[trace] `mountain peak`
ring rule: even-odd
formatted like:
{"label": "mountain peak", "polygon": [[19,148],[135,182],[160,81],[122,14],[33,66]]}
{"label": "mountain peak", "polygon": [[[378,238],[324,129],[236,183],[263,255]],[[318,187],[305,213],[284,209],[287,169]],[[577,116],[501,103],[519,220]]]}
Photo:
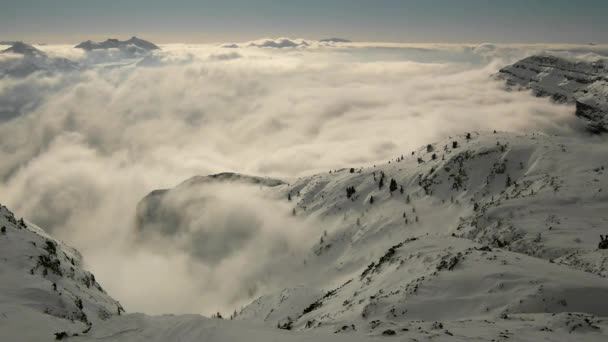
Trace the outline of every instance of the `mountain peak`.
{"label": "mountain peak", "polygon": [[9,53],[20,54],[25,56],[40,57],[46,57],[46,54],[42,51],[30,45],[19,41],[20,42],[16,42],[9,48],[1,51],[1,53]]}
{"label": "mountain peak", "polygon": [[96,42],[88,40],[79,44],[74,47],[83,49],[87,51],[103,49],[109,49],[113,48],[124,49],[134,46],[137,49],[146,51],[157,50],[161,49],[156,45],[148,41],[133,36],[128,40],[124,41],[114,38],[110,38],[105,41],[101,42]]}

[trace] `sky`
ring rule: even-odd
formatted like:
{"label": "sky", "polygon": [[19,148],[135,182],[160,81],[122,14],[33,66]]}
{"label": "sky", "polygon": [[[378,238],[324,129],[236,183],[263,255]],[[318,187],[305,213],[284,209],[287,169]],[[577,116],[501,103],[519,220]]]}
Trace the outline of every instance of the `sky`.
{"label": "sky", "polygon": [[456,43],[608,43],[608,20],[604,19],[608,11],[608,0],[520,0],[500,1],[478,0],[260,0],[109,0],[105,1],[85,0],[0,0],[0,40],[21,40],[33,43],[75,43],[90,39],[104,39],[108,37],[127,38],[134,35],[159,43],[202,43],[252,40],[257,38],[282,36],[313,39],[332,37],[342,37],[360,41]]}

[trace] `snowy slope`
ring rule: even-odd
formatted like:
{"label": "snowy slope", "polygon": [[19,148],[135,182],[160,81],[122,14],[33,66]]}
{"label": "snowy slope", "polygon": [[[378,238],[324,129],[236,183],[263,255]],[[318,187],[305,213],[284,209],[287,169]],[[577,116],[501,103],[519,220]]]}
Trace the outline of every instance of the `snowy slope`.
{"label": "snowy slope", "polygon": [[16,217],[5,207],[0,205],[0,280],[0,341],[38,341],[51,340],[55,332],[80,333],[87,330],[92,326],[124,311],[118,302],[111,298],[96,281],[94,275],[82,269],[82,259],[77,251],[50,237],[39,228]]}
{"label": "snowy slope", "polygon": [[505,79],[510,86],[516,86],[530,89],[538,96],[548,96],[557,102],[576,103],[577,107],[577,115],[587,120],[590,128],[595,131],[608,131],[608,65],[605,59],[592,62],[573,60],[552,56],[540,56],[528,57],[512,65],[500,70],[499,77]]}
{"label": "snowy slope", "polygon": [[[458,136],[404,153],[387,164],[361,168],[357,166],[302,178],[264,189],[263,195],[279,201],[291,201],[297,218],[322,223],[325,229],[304,260],[308,268],[300,271],[308,281],[297,288],[278,289],[255,300],[236,315],[238,320],[299,331],[375,335],[401,335],[418,339],[506,339],[516,331],[519,339],[534,341],[550,332],[553,340],[569,340],[569,333],[582,333],[586,340],[604,340],[608,332],[606,323],[608,294],[607,270],[608,250],[598,250],[598,243],[608,221],[606,189],[608,182],[604,164],[608,156],[605,144],[547,135],[485,132]],[[184,191],[182,186],[155,194],[161,197]],[[346,195],[349,187],[356,188],[350,198]],[[390,192],[392,178],[397,186]],[[196,191],[190,201],[196,202]]]}
{"label": "snowy slope", "polygon": [[[35,268],[37,255],[45,254],[46,235],[33,225],[21,230],[16,222],[1,236],[3,269],[14,282],[0,284],[0,323],[6,340],[19,340],[21,331],[11,328],[33,322],[42,327],[31,340],[59,331],[80,332],[74,341],[202,341],[357,341],[391,338],[424,341],[516,340],[521,341],[604,341],[608,336],[608,287],[607,274],[608,250],[598,249],[599,236],[606,234],[608,176],[603,165],[608,158],[608,146],[599,142],[547,135],[487,132],[464,134],[409,151],[382,165],[348,168],[287,181],[229,173],[194,177],[171,189],[155,191],[141,201],[138,208],[139,234],[158,227],[167,235],[175,229],[162,213],[169,213],[177,220],[183,219],[175,203],[187,203],[189,218],[180,222],[181,235],[188,231],[187,227],[209,204],[206,188],[236,187],[240,196],[251,195],[241,189],[248,186],[266,200],[282,203],[294,210],[296,220],[323,227],[308,227],[310,234],[319,234],[303,257],[296,279],[276,287],[237,312],[236,320],[210,319],[195,315],[149,317],[141,314],[95,315],[100,310],[118,309],[117,304],[94,285],[87,289],[81,282],[87,273],[76,268],[74,280]],[[73,292],[82,298],[85,315],[93,327],[83,334],[88,324],[59,318],[68,315],[79,317],[77,307],[69,305]],[[76,252],[56,242],[63,275],[70,274],[68,264]],[[56,296],[51,281],[72,291],[59,297],[62,305],[49,305]],[[44,290],[40,296],[18,290],[23,282]],[[60,315],[43,315],[45,307],[62,310]]]}

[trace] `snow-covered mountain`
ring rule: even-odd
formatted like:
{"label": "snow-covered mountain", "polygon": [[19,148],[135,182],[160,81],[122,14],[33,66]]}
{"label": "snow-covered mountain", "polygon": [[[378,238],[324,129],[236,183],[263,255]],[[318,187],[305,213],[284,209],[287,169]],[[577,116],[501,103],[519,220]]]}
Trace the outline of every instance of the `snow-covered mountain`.
{"label": "snow-covered mountain", "polygon": [[75,48],[79,48],[88,51],[104,49],[117,49],[139,51],[146,51],[159,50],[160,48],[156,45],[150,42],[136,37],[133,37],[128,40],[122,41],[115,39],[108,39],[102,42],[94,42],[90,40],[81,43],[75,46]]}
{"label": "snow-covered mountain", "polygon": [[[3,281],[0,287],[0,336],[9,341],[22,339],[24,323],[42,327],[30,332],[32,339],[58,332],[79,333],[69,340],[146,341],[233,341],[237,340],[326,341],[361,341],[380,336],[430,341],[508,340],[604,341],[608,334],[608,254],[607,243],[600,244],[608,219],[608,174],[605,170],[608,146],[571,137],[493,132],[459,135],[406,152],[385,164],[365,167],[357,166],[287,181],[229,173],[193,177],[174,188],[154,191],[139,203],[137,215],[140,235],[158,227],[164,235],[175,233],[177,227],[186,228],[210,203],[205,189],[249,187],[267,200],[284,203],[287,215],[295,220],[322,224],[324,229],[309,226],[310,234],[319,234],[299,263],[297,286],[287,280],[284,287],[263,294],[237,313],[235,320],[210,319],[195,315],[151,317],[139,314],[122,314],[119,304],[103,292],[91,274],[81,270],[77,252],[50,237],[33,225],[18,220],[3,207],[0,268]],[[185,204],[185,211],[175,204]]]}
{"label": "snow-covered mountain", "polygon": [[232,341],[312,341],[368,341],[365,336],[345,336],[297,334],[241,322],[207,318],[197,315],[172,315],[152,317],[141,314],[126,314],[120,303],[113,299],[106,293],[93,275],[82,268],[82,260],[78,251],[51,237],[40,228],[22,219],[18,219],[5,206],[0,206],[0,342],[69,340],[74,341],[174,341],[193,342],[202,340],[211,342]]}
{"label": "snow-covered mountain", "polygon": [[65,72],[77,70],[80,68],[79,64],[65,58],[55,57],[51,57],[41,50],[36,48],[31,45],[21,42],[17,42],[10,47],[4,50],[0,51],[1,54],[7,57],[0,59],[0,78],[7,76],[14,77],[25,77],[36,72],[45,72],[49,73],[56,72]]}
{"label": "snow-covered mountain", "polygon": [[[603,163],[608,155],[608,147],[571,138],[533,134],[491,133],[464,134],[408,152],[384,165],[348,168],[260,188],[264,196],[292,203],[296,218],[325,223],[327,227],[305,258],[299,287],[288,286],[254,300],[237,315],[237,320],[290,330],[363,335],[396,335],[419,339],[505,339],[511,336],[532,341],[548,334],[555,340],[568,340],[575,333],[586,340],[604,340],[608,331],[608,281],[608,250],[599,249],[600,235],[605,235],[608,178]],[[181,215],[164,200],[183,193],[189,184],[198,186],[218,182],[218,176],[197,177],[195,183],[186,182],[176,188],[153,193],[140,203],[140,208],[153,208],[154,213],[170,212],[173,217]],[[189,205],[202,210],[206,202],[198,190],[189,193]],[[221,182],[242,181],[248,176],[223,176]]]}
{"label": "snow-covered mountain", "polygon": [[124,312],[120,304],[109,296],[97,281],[94,275],[83,269],[81,256],[76,250],[51,237],[38,227],[21,219],[17,219],[5,206],[0,207],[0,341],[39,341],[52,340],[55,333],[62,335],[80,334],[90,330],[92,326]]}
{"label": "snow-covered mountain", "polygon": [[576,115],[586,120],[590,129],[597,132],[608,131],[608,63],[605,59],[591,62],[580,60],[575,60],[547,55],[538,55],[525,58],[510,66],[504,68],[499,71],[499,77],[505,79],[508,85],[532,90],[536,96],[549,96],[555,101],[576,104]]}

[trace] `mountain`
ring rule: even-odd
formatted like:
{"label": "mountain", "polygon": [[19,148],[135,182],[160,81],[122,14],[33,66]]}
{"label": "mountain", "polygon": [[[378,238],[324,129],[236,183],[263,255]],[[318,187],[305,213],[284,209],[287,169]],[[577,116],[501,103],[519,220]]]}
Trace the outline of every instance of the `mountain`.
{"label": "mountain", "polygon": [[506,81],[509,86],[531,89],[536,96],[551,97],[555,102],[576,104],[576,115],[586,120],[589,129],[595,132],[608,132],[608,61],[602,60],[591,62],[579,60],[574,60],[546,55],[528,57],[500,70],[498,76]]}
{"label": "mountain", "polygon": [[54,333],[64,332],[72,334],[89,330],[92,326],[113,316],[119,315],[124,311],[120,304],[109,296],[97,281],[94,275],[82,268],[82,259],[78,251],[51,237],[38,227],[21,219],[17,219],[6,207],[0,206],[0,285],[0,341],[37,341],[50,340]]}
{"label": "mountain", "polygon": [[79,48],[88,51],[103,49],[113,49],[111,48],[142,51],[146,51],[159,50],[160,48],[156,45],[148,41],[140,39],[136,37],[133,37],[125,41],[121,41],[117,39],[108,39],[103,42],[94,42],[90,40],[79,44],[74,48]]}
{"label": "mountain", "polygon": [[[293,39],[281,37],[276,39],[262,39],[246,43],[243,45],[247,47],[268,48],[278,48],[276,49],[285,48],[292,48],[307,47],[311,45],[310,43],[302,39]],[[234,47],[229,45],[225,45],[225,47]]]}
{"label": "mountain", "polygon": [[18,54],[26,56],[35,57],[47,57],[46,53],[30,45],[26,44],[22,42],[15,42],[10,48],[0,51],[0,53],[11,53]]}
{"label": "mountain", "polygon": [[[311,230],[320,235],[302,261],[306,266],[298,271],[298,286],[289,283],[256,299],[239,312],[236,319],[248,323],[303,332],[317,331],[355,336],[399,335],[403,338],[448,340],[495,339],[537,340],[543,335],[555,340],[579,339],[601,341],[608,333],[608,281],[608,250],[599,248],[600,236],[605,234],[608,176],[603,163],[608,155],[608,147],[601,143],[582,142],[574,138],[543,135],[484,132],[460,135],[407,152],[383,165],[348,168],[301,178],[272,186],[255,187],[263,196],[291,204],[297,219],[320,223],[327,227],[326,231]],[[153,193],[140,202],[140,208],[152,207],[181,221],[183,213],[168,200],[173,196],[187,200],[189,214],[203,212],[208,203],[202,190],[213,183],[213,177],[202,177],[206,183],[198,183],[189,193],[187,182],[175,188]],[[222,183],[229,187],[232,177]]]}
{"label": "mountain", "polygon": [[[65,58],[57,57],[51,57],[41,50],[22,42],[15,42],[10,48],[0,51],[0,53],[17,56],[20,58],[8,58],[0,60],[0,78],[7,77],[25,77],[37,72],[42,72],[47,73],[73,71],[81,69],[79,64]],[[5,113],[0,112],[0,117],[6,117]]]}
{"label": "mountain", "polygon": [[327,38],[319,40],[320,42],[337,43],[352,43],[352,41],[347,39],[339,38]]}
{"label": "mountain", "polygon": [[[298,342],[310,341],[311,337],[306,334],[296,334],[235,321],[207,318],[197,315],[169,315],[153,317],[140,314],[126,314],[122,306],[105,292],[93,274],[81,268],[83,261],[78,251],[51,237],[40,228],[22,219],[18,219],[4,205],[0,207],[0,341],[45,341],[58,340],[81,341],[149,341],[154,342],[175,341],[192,342],[204,340],[211,342],[234,341],[275,341]],[[364,336],[353,337],[326,335],[316,335],[314,341],[340,342],[369,340]]]}
{"label": "mountain", "polygon": [[[608,336],[608,247],[605,241],[608,200],[608,175],[606,168],[608,146],[601,142],[534,133],[474,132],[456,136],[406,152],[381,165],[347,168],[289,180],[281,180],[230,173],[193,177],[171,189],[156,190],[139,202],[137,213],[137,235],[159,232],[170,237],[178,231],[181,240],[191,240],[213,249],[217,244],[187,236],[191,224],[199,224],[217,199],[213,191],[227,191],[232,199],[259,194],[254,201],[283,203],[269,213],[301,221],[304,225],[281,224],[281,230],[304,229],[314,236],[307,250],[294,264],[302,265],[272,291],[266,291],[237,313],[235,320],[210,319],[196,315],[151,316],[122,313],[119,304],[104,293],[91,274],[82,270],[78,253],[2,208],[0,248],[0,340],[42,340],[56,332],[79,333],[69,341],[244,341],[371,341],[380,337],[424,341],[539,341],[605,341]],[[235,222],[243,229],[250,228],[254,221]],[[222,241],[221,248],[228,248],[231,241]]]}

